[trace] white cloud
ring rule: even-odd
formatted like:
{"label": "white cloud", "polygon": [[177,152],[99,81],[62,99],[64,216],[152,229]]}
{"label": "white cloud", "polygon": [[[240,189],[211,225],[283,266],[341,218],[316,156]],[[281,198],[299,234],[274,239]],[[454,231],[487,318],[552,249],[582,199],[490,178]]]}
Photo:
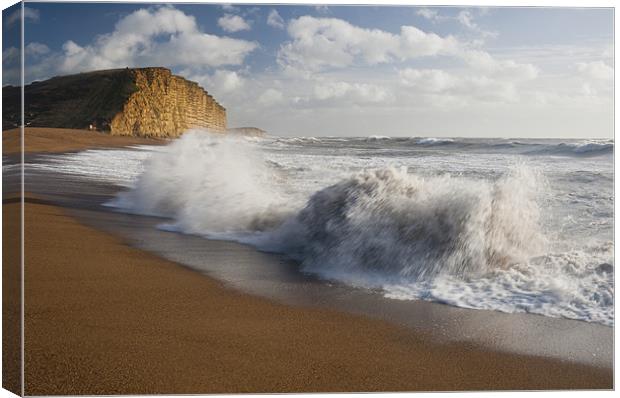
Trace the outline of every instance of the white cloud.
{"label": "white cloud", "polygon": [[319,13],[326,14],[330,12],[330,10],[328,6],[326,5],[318,5],[314,7],[317,12]]}
{"label": "white cloud", "polygon": [[41,43],[30,43],[26,48],[26,53],[31,56],[26,67],[27,80],[44,79],[54,75],[74,73],[102,69],[130,67],[161,66],[191,70],[197,73],[202,73],[210,68],[242,65],[249,54],[258,47],[258,43],[249,41],[205,33],[199,29],[194,17],[172,7],[161,7],[137,10],[119,19],[112,32],[96,36],[91,43],[80,45],[71,40],[66,41],[60,50],[53,51]]}
{"label": "white cloud", "polygon": [[[23,16],[24,20],[29,19],[33,22],[38,22],[40,18],[40,14],[39,10],[28,7],[24,7]],[[20,20],[21,14],[21,9],[18,9],[8,16],[5,23],[7,27],[10,27],[18,21]]]}
{"label": "white cloud", "polygon": [[246,30],[250,30],[251,28],[249,24],[240,16],[231,14],[226,14],[218,19],[218,24],[224,31],[229,32],[236,32]]}
{"label": "white cloud", "polygon": [[456,77],[442,70],[436,69],[419,69],[407,68],[399,71],[399,75],[402,83],[407,86],[413,87],[424,92],[438,93],[443,92],[453,87],[457,84],[458,80]]}
{"label": "white cloud", "polygon": [[409,87],[415,88],[416,92],[423,94],[443,95],[460,98],[463,104],[472,104],[472,100],[480,101],[503,102],[513,102],[518,100],[518,93],[516,83],[512,81],[499,79],[482,75],[472,75],[465,73],[453,74],[437,69],[419,69],[408,68],[398,71],[402,84]]}
{"label": "white cloud", "polygon": [[284,99],[284,96],[282,92],[278,90],[273,88],[269,88],[262,93],[258,99],[258,102],[262,105],[267,106],[271,106],[282,103]]}
{"label": "white cloud", "polygon": [[218,69],[213,72],[202,73],[194,71],[188,69],[180,71],[179,74],[187,78],[188,80],[197,82],[200,86],[204,88],[222,103],[226,103],[238,94],[244,91],[243,89],[246,84],[246,78],[242,77],[240,72],[223,69]]}
{"label": "white cloud", "polygon": [[274,27],[274,28],[283,29],[285,28],[285,22],[276,9],[272,9],[268,15],[267,22],[268,25]]}
{"label": "white cloud", "polygon": [[288,26],[288,33],[292,40],[283,44],[278,54],[278,59],[281,65],[298,66],[313,70],[317,70],[326,67],[344,67],[352,64],[359,59],[370,65],[389,62],[396,59],[404,60],[416,57],[454,54],[459,51],[460,44],[453,36],[441,37],[433,33],[427,33],[413,26],[402,26],[400,34],[395,34],[377,29],[367,29],[355,26],[344,20],[333,18],[316,18],[309,16],[303,16],[291,21]]}
{"label": "white cloud", "polygon": [[614,73],[613,68],[608,65],[602,61],[595,61],[591,62],[585,62],[577,63],[577,67],[578,71],[582,73],[586,76],[593,79],[604,80],[609,80],[613,79],[613,75]]}
{"label": "white cloud", "polygon": [[4,67],[5,67],[10,64],[12,64],[18,61],[19,61],[20,51],[18,48],[14,47],[9,47],[5,49],[4,49],[2,53],[2,62]]}
{"label": "white cloud", "polygon": [[239,12],[240,10],[240,8],[232,5],[233,4],[222,4],[221,7],[224,11],[231,12]]}
{"label": "white cloud", "polygon": [[221,70],[217,70],[214,75],[213,79],[219,87],[221,92],[228,93],[236,90],[244,86],[244,80],[237,72],[233,71]]}
{"label": "white cloud", "polygon": [[474,16],[471,12],[467,10],[462,10],[464,11],[460,11],[456,18],[459,23],[470,30],[478,33],[483,37],[497,37],[497,32],[488,31],[481,28],[474,20]]}
{"label": "white cloud", "polygon": [[462,25],[470,29],[474,30],[478,30],[479,28],[477,24],[473,21],[473,16],[470,11],[462,10],[464,11],[460,11],[456,18]]}
{"label": "white cloud", "polygon": [[422,8],[416,12],[416,14],[430,20],[434,20],[438,15],[437,11],[427,8]]}
{"label": "white cloud", "polygon": [[[448,16],[439,14],[437,10],[426,8],[422,8],[415,13],[433,22],[450,21],[457,21],[462,26],[470,30],[479,34],[484,38],[497,36],[497,32],[493,32],[482,29],[475,21],[475,16],[470,10],[462,10],[455,16]],[[487,15],[488,11],[484,11],[480,9],[479,16]]]}
{"label": "white cloud", "polygon": [[304,16],[291,21],[288,26],[288,32],[291,40],[282,45],[278,54],[278,61],[282,67],[316,71],[328,68],[342,68],[358,63],[369,65],[408,60],[421,57],[448,56],[463,60],[468,65],[487,74],[502,75],[514,80],[529,80],[537,77],[538,71],[534,65],[518,63],[512,60],[498,60],[485,51],[476,49],[476,45],[460,41],[452,36],[440,36],[431,32],[425,32],[413,26],[401,26],[399,35],[377,29],[366,29],[353,25],[346,21],[334,18],[316,18],[309,16]]}
{"label": "white cloud", "polygon": [[315,98],[322,101],[335,99],[340,100],[345,100],[354,103],[382,103],[391,99],[391,94],[386,88],[371,84],[361,83],[352,83],[340,81],[334,82],[324,82],[317,85],[314,90],[314,94]]}
{"label": "white cloud", "polygon": [[99,36],[94,42],[83,47],[72,41],[67,41],[63,46],[63,58],[58,68],[63,73],[118,67],[155,65],[203,67],[207,66],[238,65],[242,63],[247,55],[257,47],[257,43],[203,33],[198,28],[194,17],[171,7],[161,7],[154,9],[140,9],[124,17],[117,23],[113,32]]}
{"label": "white cloud", "polygon": [[51,51],[50,50],[48,46],[44,44],[36,42],[32,42],[25,46],[25,55],[28,56],[32,56],[36,57],[47,54]]}
{"label": "white cloud", "polygon": [[518,63],[513,60],[499,60],[493,57],[487,52],[479,50],[470,50],[462,53],[462,58],[469,66],[478,71],[497,76],[501,76],[510,80],[530,80],[536,78],[539,72],[537,68],[533,65],[528,63]]}

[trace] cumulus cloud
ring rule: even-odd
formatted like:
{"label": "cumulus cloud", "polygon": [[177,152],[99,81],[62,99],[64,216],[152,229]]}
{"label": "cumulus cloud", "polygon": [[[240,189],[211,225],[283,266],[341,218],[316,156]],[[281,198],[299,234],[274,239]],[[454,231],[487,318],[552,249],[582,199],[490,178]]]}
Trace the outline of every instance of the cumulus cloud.
{"label": "cumulus cloud", "polygon": [[44,44],[36,42],[32,42],[25,46],[25,55],[27,56],[31,56],[36,57],[47,54],[51,51],[50,50],[48,46]]}
{"label": "cumulus cloud", "polygon": [[414,87],[419,90],[426,92],[437,93],[444,92],[454,87],[458,84],[458,79],[454,76],[442,70],[436,69],[422,69],[406,68],[398,72],[402,83],[407,86]]}
{"label": "cumulus cloud", "polygon": [[338,100],[344,100],[355,103],[382,103],[388,101],[392,98],[391,94],[388,89],[377,85],[362,83],[351,83],[343,81],[337,81],[333,82],[323,82],[314,87],[314,98],[321,101],[337,99]]}
{"label": "cumulus cloud", "polygon": [[239,66],[243,64],[247,56],[259,46],[256,42],[209,34],[200,30],[194,17],[170,6],[137,10],[119,19],[112,31],[95,37],[91,43],[81,45],[72,40],[68,40],[58,49],[53,50],[41,43],[29,43],[25,48],[27,65],[26,70],[27,80],[44,79],[54,75],[75,73],[93,70],[129,67],[164,66],[171,68],[182,68],[199,74],[222,67]]}
{"label": "cumulus cloud", "polygon": [[258,99],[258,102],[262,105],[267,106],[271,106],[282,103],[284,100],[284,96],[282,92],[278,90],[273,88],[269,88],[262,93]]}
{"label": "cumulus cloud", "polygon": [[214,74],[213,80],[219,87],[221,92],[226,93],[233,92],[244,86],[244,80],[238,73],[234,71],[222,70],[217,70]]}
{"label": "cumulus cloud", "polygon": [[499,60],[493,57],[487,52],[480,50],[469,50],[463,52],[461,56],[466,63],[475,70],[496,76],[501,76],[511,80],[530,80],[536,78],[539,72],[537,68],[533,65],[528,63],[518,63],[513,60]]}
{"label": "cumulus cloud", "polygon": [[577,63],[577,67],[578,71],[588,77],[593,79],[604,80],[609,80],[613,79],[613,68],[608,65],[602,61],[594,61],[592,62],[585,62]]}
{"label": "cumulus cloud", "polygon": [[267,22],[268,25],[274,27],[274,28],[283,29],[285,28],[285,22],[276,9],[272,9],[268,15]]}
{"label": "cumulus cloud", "polygon": [[408,87],[414,88],[417,93],[422,94],[442,95],[456,97],[460,98],[466,102],[474,99],[480,101],[499,102],[513,102],[518,100],[518,94],[516,82],[508,80],[499,79],[484,75],[454,74],[438,69],[419,69],[407,68],[399,71],[400,80],[402,84]]}
{"label": "cumulus cloud", "polygon": [[441,37],[433,33],[427,33],[413,26],[402,26],[399,35],[377,29],[367,29],[355,26],[346,21],[335,18],[316,18],[309,16],[303,16],[291,21],[288,26],[288,33],[292,40],[283,44],[278,54],[278,61],[284,65],[302,66],[306,68],[315,70],[327,67],[344,67],[352,64],[359,59],[370,65],[389,62],[395,60],[404,60],[416,57],[455,54],[459,49],[459,42],[452,36]]}
{"label": "cumulus cloud", "polygon": [[63,44],[61,61],[57,68],[61,73],[66,73],[108,68],[159,65],[175,66],[214,67],[225,65],[240,65],[247,55],[257,47],[257,43],[209,34],[199,31],[194,17],[172,7],[162,7],[154,9],[140,9],[124,17],[117,23],[113,32],[98,36],[92,44],[81,46],[70,40]]}
{"label": "cumulus cloud", "polygon": [[218,19],[218,24],[224,31],[229,32],[236,32],[246,30],[250,30],[251,28],[249,24],[240,16],[231,14],[226,14]]}
{"label": "cumulus cloud", "polygon": [[178,73],[184,77],[199,84],[220,101],[226,102],[244,90],[242,90],[246,85],[246,79],[238,72],[225,69],[216,69],[215,71],[202,73],[190,70],[182,70]]}
{"label": "cumulus cloud", "polygon": [[528,80],[535,78],[539,72],[532,64],[523,64],[510,60],[498,60],[486,52],[475,48],[472,44],[460,41],[452,36],[440,36],[434,33],[423,31],[414,26],[401,26],[399,35],[377,29],[366,29],[353,25],[346,21],[334,18],[315,18],[308,15],[290,21],[287,29],[291,40],[282,45],[278,54],[278,61],[282,66],[315,71],[330,68],[343,68],[358,63],[373,65],[391,62],[401,62],[422,57],[448,56],[460,59],[472,68],[496,76],[503,75],[511,79]]}

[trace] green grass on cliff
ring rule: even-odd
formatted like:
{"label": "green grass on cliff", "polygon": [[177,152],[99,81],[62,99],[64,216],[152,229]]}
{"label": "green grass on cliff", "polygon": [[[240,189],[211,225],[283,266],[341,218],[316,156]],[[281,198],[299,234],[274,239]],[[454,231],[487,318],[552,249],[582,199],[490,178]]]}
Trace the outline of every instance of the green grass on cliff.
{"label": "green grass on cliff", "polygon": [[[113,70],[99,71],[66,76],[55,77],[45,81],[33,83],[25,87],[25,122],[27,126],[44,127],[75,128],[79,129],[88,128],[89,124],[95,122],[99,128],[104,128],[118,112],[122,110],[123,105],[129,96],[137,90],[131,68]],[[19,87],[3,87],[3,102],[5,106],[3,114],[3,128],[11,128],[19,123]]]}

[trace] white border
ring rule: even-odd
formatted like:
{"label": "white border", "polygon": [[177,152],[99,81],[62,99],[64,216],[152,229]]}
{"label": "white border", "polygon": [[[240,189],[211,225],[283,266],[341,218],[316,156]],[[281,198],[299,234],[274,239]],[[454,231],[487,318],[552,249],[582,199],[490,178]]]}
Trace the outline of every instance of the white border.
{"label": "white border", "polygon": [[[256,0],[234,1],[189,1],[175,0],[159,1],[137,0],[130,1],[120,0],[97,1],[93,0],[84,0],[80,1],[64,1],[79,3],[164,3],[209,4],[253,4],[276,5],[374,5],[430,6],[485,7],[597,7],[615,8],[616,2],[611,0],[540,0],[536,1],[528,0],[502,0],[501,2],[488,0],[477,0],[473,1],[455,0],[439,1],[435,0],[415,1],[392,0],[388,1],[363,1],[341,0],[332,1],[326,0],[302,1],[297,0],[281,1],[266,1]],[[451,393],[379,393],[372,396],[388,397],[396,395],[402,397],[421,397],[425,398],[446,396],[453,397],[458,396],[471,397],[483,394],[487,397],[516,397],[524,395],[531,397],[581,397],[585,394],[596,396],[615,396],[615,392],[571,391],[559,391],[557,392],[491,392]],[[21,141],[22,149],[22,226],[24,221],[24,202],[23,147],[24,143],[23,132]],[[618,193],[615,171],[619,162],[618,157],[614,155],[614,199]],[[252,394],[243,397],[259,398],[275,396],[280,394]],[[615,115],[617,111],[615,100],[615,94],[618,82],[614,79],[614,139],[615,137]],[[23,328],[24,282],[22,277],[22,341],[24,341]],[[342,398],[359,397],[366,394],[337,394]],[[614,244],[615,240],[617,206],[614,200]],[[22,276],[24,271],[23,257],[24,253],[24,232],[22,228]],[[24,356],[22,343],[22,390],[24,387]],[[15,397],[11,393],[5,390],[0,390],[0,397]],[[303,397],[318,397],[326,394],[294,394]],[[45,0],[28,0],[27,3],[37,3],[54,2]],[[8,8],[17,2],[2,3],[2,9]],[[618,370],[614,365],[614,383],[618,380]],[[614,48],[618,38],[618,32],[614,28]],[[617,15],[614,11],[614,27],[617,21]],[[22,23],[22,49],[24,44],[23,27]],[[218,395],[222,397],[234,397],[237,395]],[[175,395],[160,395],[157,397],[172,397]],[[23,102],[22,104],[22,126],[23,124]],[[0,211],[0,223],[3,218]],[[614,328],[616,338],[618,330]],[[617,352],[614,340],[614,351]],[[24,76],[22,72],[22,88]],[[22,56],[22,69],[24,60]],[[0,229],[0,239],[2,234]]]}

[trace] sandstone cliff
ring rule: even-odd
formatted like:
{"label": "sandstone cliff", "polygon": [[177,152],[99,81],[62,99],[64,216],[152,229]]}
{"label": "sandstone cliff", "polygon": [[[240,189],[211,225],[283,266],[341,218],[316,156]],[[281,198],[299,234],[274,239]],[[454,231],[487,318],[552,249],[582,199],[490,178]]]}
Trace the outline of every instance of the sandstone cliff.
{"label": "sandstone cliff", "polygon": [[229,128],[227,129],[227,133],[237,135],[249,136],[260,137],[264,137],[267,133],[266,131],[259,128],[253,127],[239,127],[235,128]]}
{"label": "sandstone cliff", "polygon": [[[99,71],[57,77],[41,82],[35,82],[25,87],[25,124],[29,126],[86,129],[91,128],[106,131],[113,135],[124,135],[167,138],[177,137],[190,128],[202,128],[217,132],[226,132],[226,110],[210,95],[196,83],[174,75],[166,68],[127,68],[122,69]],[[5,108],[3,114],[3,126],[10,127],[19,122],[19,109]],[[3,103],[14,103],[13,97],[19,97],[19,87],[3,87]]]}

